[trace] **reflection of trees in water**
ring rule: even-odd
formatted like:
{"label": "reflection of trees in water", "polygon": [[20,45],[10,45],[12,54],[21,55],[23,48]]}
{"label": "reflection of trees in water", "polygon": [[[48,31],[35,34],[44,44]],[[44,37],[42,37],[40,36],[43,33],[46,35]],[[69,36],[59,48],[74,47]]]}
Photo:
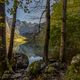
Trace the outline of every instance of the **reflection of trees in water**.
{"label": "reflection of trees in water", "polygon": [[33,51],[33,47],[32,47],[28,44],[26,43],[19,46],[15,47],[14,46],[14,51],[20,53],[29,54],[29,56],[34,54]]}
{"label": "reflection of trees in water", "polygon": [[29,42],[18,46],[14,47],[14,52],[17,52],[27,54],[30,56],[34,54],[37,55],[41,54],[40,53],[41,47],[39,46],[37,40],[36,42],[36,37],[35,40],[33,39]]}
{"label": "reflection of trees in water", "polygon": [[[15,51],[21,53],[28,54],[30,56],[34,54],[35,55],[42,56],[43,48],[39,43],[40,43],[40,40],[37,38],[41,37],[39,35],[35,35],[38,33],[33,33],[29,34],[30,33],[26,34],[26,35],[28,42],[24,43],[25,44],[20,44],[18,47],[17,45]],[[40,34],[40,33],[39,32],[39,34]],[[42,43],[41,42],[41,44],[42,44]]]}
{"label": "reflection of trees in water", "polygon": [[[38,52],[38,46],[35,45],[35,47],[33,43],[32,45],[32,42],[30,43],[26,43],[19,46],[15,47],[15,52],[22,53],[26,55],[29,59],[29,64],[30,64],[35,61],[42,59],[42,58]],[[37,54],[36,55],[36,53],[37,53]]]}

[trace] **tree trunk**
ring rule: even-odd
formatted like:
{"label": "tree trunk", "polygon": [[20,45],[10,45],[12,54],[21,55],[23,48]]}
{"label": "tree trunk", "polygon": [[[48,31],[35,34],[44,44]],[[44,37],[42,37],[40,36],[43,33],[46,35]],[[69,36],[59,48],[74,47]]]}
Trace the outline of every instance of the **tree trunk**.
{"label": "tree trunk", "polygon": [[44,51],[44,59],[46,63],[48,60],[48,55],[49,49],[49,45],[50,33],[50,0],[47,0],[46,3],[46,33],[45,38]]}
{"label": "tree trunk", "polygon": [[13,20],[11,28],[11,30],[10,41],[8,54],[8,59],[11,60],[13,54],[13,50],[14,38],[15,28],[16,24],[16,20],[17,8],[17,0],[14,0],[14,6],[13,4],[14,11],[13,16]]}
{"label": "tree trunk", "polygon": [[61,34],[61,39],[60,52],[60,61],[64,61],[65,60],[64,57],[65,53],[66,41],[66,20],[67,14],[66,16],[67,8],[67,0],[63,0],[63,10],[62,21]]}
{"label": "tree trunk", "polygon": [[5,0],[1,0],[3,1],[0,1],[0,78],[1,76],[7,67],[6,66],[6,59],[5,61],[6,55],[6,31],[5,18]]}
{"label": "tree trunk", "polygon": [[4,59],[5,59],[6,53],[6,29],[5,25],[6,27],[5,22],[5,1],[3,0],[4,1],[0,2],[0,60],[2,56],[3,58]]}

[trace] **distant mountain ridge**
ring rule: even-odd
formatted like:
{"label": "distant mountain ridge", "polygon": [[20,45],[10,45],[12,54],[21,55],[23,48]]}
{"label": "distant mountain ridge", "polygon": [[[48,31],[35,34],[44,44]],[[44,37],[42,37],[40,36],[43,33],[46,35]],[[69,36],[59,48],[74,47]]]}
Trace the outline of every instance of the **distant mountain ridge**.
{"label": "distant mountain ridge", "polygon": [[[21,35],[24,36],[25,36],[25,34],[29,33],[27,34],[36,33],[39,31],[39,24],[37,23],[30,23],[32,22],[26,23],[28,22],[24,21],[17,20],[16,23],[16,27],[15,31],[16,33]],[[7,32],[10,33],[11,26],[12,22],[12,18],[6,17],[6,22],[7,28]]]}

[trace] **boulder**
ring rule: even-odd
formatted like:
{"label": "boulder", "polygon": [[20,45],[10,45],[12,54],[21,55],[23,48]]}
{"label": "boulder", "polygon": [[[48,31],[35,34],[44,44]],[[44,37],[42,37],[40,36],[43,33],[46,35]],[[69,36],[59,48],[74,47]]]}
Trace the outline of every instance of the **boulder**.
{"label": "boulder", "polygon": [[26,69],[28,67],[29,61],[28,57],[25,55],[20,53],[16,53],[18,54],[15,54],[13,58],[15,61],[15,62],[12,67],[15,72],[15,70]]}
{"label": "boulder", "polygon": [[24,80],[30,80],[29,77],[28,78],[27,76],[22,79]]}
{"label": "boulder", "polygon": [[20,73],[16,73],[12,75],[10,79],[15,80],[13,79],[22,78],[22,74]]}
{"label": "boulder", "polygon": [[38,72],[39,74],[39,72],[41,69],[41,63],[38,61],[36,61],[31,64],[30,65],[28,71],[30,75],[36,75]]}
{"label": "boulder", "polygon": [[49,65],[45,68],[45,73],[50,73],[54,71],[55,69],[53,65],[51,64]]}
{"label": "boulder", "polygon": [[9,80],[11,76],[13,73],[7,70],[8,71],[5,71],[2,77],[2,80]]}
{"label": "boulder", "polygon": [[65,79],[63,80],[80,80],[80,54],[77,55],[72,58],[71,64],[68,68],[66,72]]}
{"label": "boulder", "polygon": [[[18,53],[16,54],[15,54],[10,62],[12,67],[14,71],[15,72],[8,71],[10,70],[5,71],[3,75],[1,80],[28,80],[28,77],[26,77],[27,75],[26,76],[27,70],[26,72],[29,62],[28,57],[27,56],[23,54]],[[26,79],[23,79],[24,78]]]}
{"label": "boulder", "polygon": [[80,54],[77,55],[72,58],[71,64],[73,64],[80,63]]}
{"label": "boulder", "polygon": [[57,72],[56,68],[54,67],[54,63],[52,64],[47,65],[44,71],[45,74],[56,74]]}

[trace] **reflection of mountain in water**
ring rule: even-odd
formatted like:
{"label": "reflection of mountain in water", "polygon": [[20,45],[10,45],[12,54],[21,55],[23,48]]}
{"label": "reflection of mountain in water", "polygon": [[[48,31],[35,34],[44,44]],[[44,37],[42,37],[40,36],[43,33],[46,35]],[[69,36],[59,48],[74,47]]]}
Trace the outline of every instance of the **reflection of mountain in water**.
{"label": "reflection of mountain in water", "polygon": [[38,60],[42,59],[43,58],[39,55],[41,54],[35,54],[35,50],[34,52],[35,49],[37,52],[36,47],[30,46],[35,44],[26,43],[19,46],[15,47],[14,48],[14,52],[21,53],[22,53],[28,56],[29,60],[30,64],[31,63]]}
{"label": "reflection of mountain in water", "polygon": [[15,47],[14,46],[14,51],[20,53],[29,54],[26,56],[31,57],[29,56],[33,56],[35,55],[31,53],[33,53],[33,49],[29,44],[26,46],[27,45],[24,45],[28,43],[26,43],[19,46]]}

